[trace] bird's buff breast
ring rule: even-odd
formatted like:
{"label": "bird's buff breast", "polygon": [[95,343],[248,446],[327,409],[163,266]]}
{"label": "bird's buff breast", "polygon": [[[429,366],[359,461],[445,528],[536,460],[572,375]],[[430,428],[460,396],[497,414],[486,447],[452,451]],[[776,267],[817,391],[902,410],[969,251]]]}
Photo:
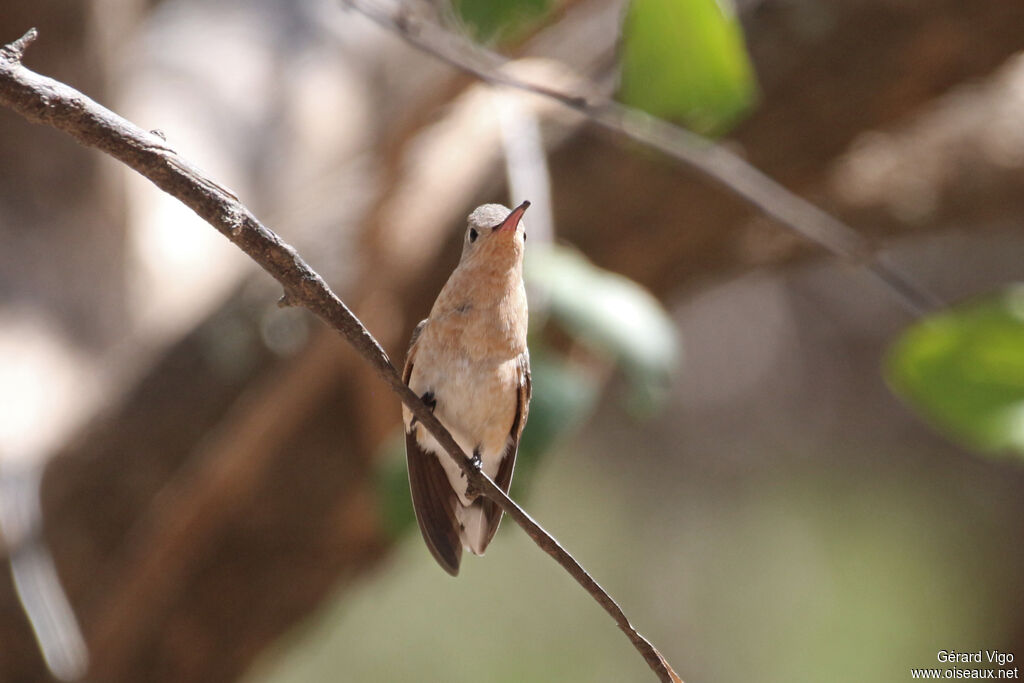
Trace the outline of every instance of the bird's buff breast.
{"label": "bird's buff breast", "polygon": [[[409,385],[419,396],[428,391],[433,391],[437,402],[434,413],[465,453],[471,456],[476,452],[481,456],[481,469],[491,478],[495,477],[510,440],[510,432],[515,417],[517,390],[517,361],[510,360],[491,365],[475,363],[462,356],[440,362],[418,363],[414,366]],[[450,484],[464,506],[469,506],[472,502],[467,496],[467,482],[460,468],[444,451],[433,436],[420,425],[415,425],[416,439],[425,451],[434,453],[445,471]],[[407,430],[411,419],[408,409],[402,406]],[[446,373],[438,370],[442,367],[447,367]]]}
{"label": "bird's buff breast", "polygon": [[[515,416],[518,381],[518,361],[514,358],[503,360],[472,360],[466,354],[446,353],[447,349],[421,348],[410,381],[410,388],[419,395],[432,390],[437,402],[434,412],[464,450],[471,455],[478,449],[489,475],[496,473],[500,456],[505,450]],[[426,449],[440,453],[441,450],[430,436],[421,428],[417,436]]]}

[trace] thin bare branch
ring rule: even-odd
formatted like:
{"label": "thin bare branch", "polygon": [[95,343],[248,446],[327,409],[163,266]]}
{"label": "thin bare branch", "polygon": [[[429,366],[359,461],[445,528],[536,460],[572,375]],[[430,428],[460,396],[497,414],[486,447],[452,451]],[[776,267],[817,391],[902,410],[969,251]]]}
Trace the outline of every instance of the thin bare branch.
{"label": "thin bare branch", "polygon": [[897,268],[881,260],[866,238],[845,223],[793,193],[734,153],[693,132],[604,97],[596,86],[584,87],[585,92],[572,93],[541,83],[533,82],[511,75],[503,69],[508,60],[498,54],[484,48],[426,18],[417,17],[405,5],[387,0],[342,0],[347,5],[421,50],[484,81],[536,94],[556,101],[580,113],[597,125],[656,150],[673,158],[719,184],[765,215],[842,259],[863,266],[907,311],[916,316],[944,307],[944,303]]}
{"label": "thin bare branch", "polygon": [[463,470],[472,489],[494,501],[525,530],[535,543],[556,560],[612,617],[662,681],[682,681],[659,652],[630,623],[616,602],[556,540],[471,462],[431,411],[404,383],[382,347],[357,318],[294,249],[256,219],[237,197],[168,147],[161,137],[134,125],[65,84],[30,71],[20,63],[24,47],[35,37],[35,30],[0,50],[0,101],[29,120],[63,130],[84,145],[94,147],[118,159],[185,204],[248,255],[284,287],[287,301],[308,308],[347,339]]}

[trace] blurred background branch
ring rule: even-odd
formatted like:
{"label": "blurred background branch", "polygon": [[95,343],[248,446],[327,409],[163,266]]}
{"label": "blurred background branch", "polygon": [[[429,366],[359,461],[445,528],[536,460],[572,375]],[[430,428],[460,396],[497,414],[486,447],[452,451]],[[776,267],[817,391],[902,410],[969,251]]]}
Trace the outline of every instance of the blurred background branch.
{"label": "blurred background branch", "polygon": [[422,50],[489,83],[518,89],[552,99],[583,114],[592,122],[674,158],[720,184],[770,218],[842,259],[864,265],[909,312],[918,316],[943,306],[936,297],[919,286],[900,269],[887,264],[877,256],[867,241],[854,229],[791,192],[726,148],[681,127],[602,97],[593,84],[579,83],[571,92],[545,82],[524,80],[503,70],[508,61],[497,54],[480,48],[461,36],[414,15],[408,8],[397,2],[381,3],[370,0],[345,0],[345,4],[399,35]]}
{"label": "blurred background branch", "polygon": [[65,681],[79,680],[84,674],[88,665],[88,654],[80,629],[58,578],[51,554],[40,536],[41,515],[38,492],[40,472],[34,469],[13,473],[10,466],[0,467],[0,536],[3,540],[3,555],[10,561],[11,578],[48,668],[56,678]]}

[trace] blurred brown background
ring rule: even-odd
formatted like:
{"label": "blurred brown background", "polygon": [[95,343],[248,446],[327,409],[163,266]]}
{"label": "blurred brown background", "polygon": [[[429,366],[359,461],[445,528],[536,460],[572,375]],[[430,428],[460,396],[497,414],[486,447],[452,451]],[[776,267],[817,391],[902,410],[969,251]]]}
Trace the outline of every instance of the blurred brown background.
{"label": "blurred brown background", "polygon": [[[0,110],[0,469],[5,551],[28,574],[48,550],[89,650],[89,681],[543,680],[623,681],[651,676],[610,621],[512,525],[454,582],[436,568],[412,526],[394,523],[398,402],[335,334],[301,311],[276,308],[277,289],[219,235],[112,161]],[[886,346],[911,321],[884,290],[852,265],[837,263],[690,172],[527,98],[548,142],[555,238],[654,292],[674,322],[683,353],[661,405],[640,415],[628,406],[629,380],[554,328],[542,342],[577,362],[594,399],[571,425],[557,418],[557,440],[513,485],[513,494],[581,560],[688,681],[908,680],[910,667],[932,666],[938,649],[999,649],[1024,656],[1024,500],[1019,466],[966,453],[932,432],[887,392],[879,368]],[[210,171],[311,262],[396,358],[455,261],[465,214],[481,201],[506,201],[502,140],[486,89],[329,2],[99,1],[75,4],[8,0],[0,22],[5,43],[35,25],[42,32],[25,65],[74,86],[146,128],[160,128],[176,151]],[[1022,277],[1024,172],[1024,5],[1007,0],[749,0],[738,7],[762,94],[757,108],[725,141],[782,184],[839,215],[884,247],[887,257],[947,301],[963,299]],[[598,82],[611,84],[621,4],[609,0],[571,1],[509,50],[510,55],[557,59]],[[51,680],[12,580],[0,581],[0,681]],[[33,522],[36,479],[41,513]]]}

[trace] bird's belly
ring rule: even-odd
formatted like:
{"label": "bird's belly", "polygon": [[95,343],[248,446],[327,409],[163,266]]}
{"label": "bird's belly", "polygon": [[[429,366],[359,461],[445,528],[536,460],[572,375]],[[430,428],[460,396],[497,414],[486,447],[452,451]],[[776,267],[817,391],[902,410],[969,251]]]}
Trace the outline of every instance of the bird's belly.
{"label": "bird's belly", "polygon": [[[409,383],[412,390],[420,396],[429,391],[433,392],[436,403],[434,413],[468,455],[479,454],[483,469],[492,479],[497,473],[499,464],[507,448],[515,415],[518,392],[517,361],[513,359],[498,362],[472,361],[463,357],[447,363],[423,363],[415,366]],[[459,467],[450,459],[432,436],[417,424],[417,439],[424,450],[436,453],[453,487],[463,499],[464,505],[470,502],[464,498],[466,482]],[[437,367],[446,367],[448,371],[438,372]],[[411,417],[407,414],[406,421],[407,426]]]}

